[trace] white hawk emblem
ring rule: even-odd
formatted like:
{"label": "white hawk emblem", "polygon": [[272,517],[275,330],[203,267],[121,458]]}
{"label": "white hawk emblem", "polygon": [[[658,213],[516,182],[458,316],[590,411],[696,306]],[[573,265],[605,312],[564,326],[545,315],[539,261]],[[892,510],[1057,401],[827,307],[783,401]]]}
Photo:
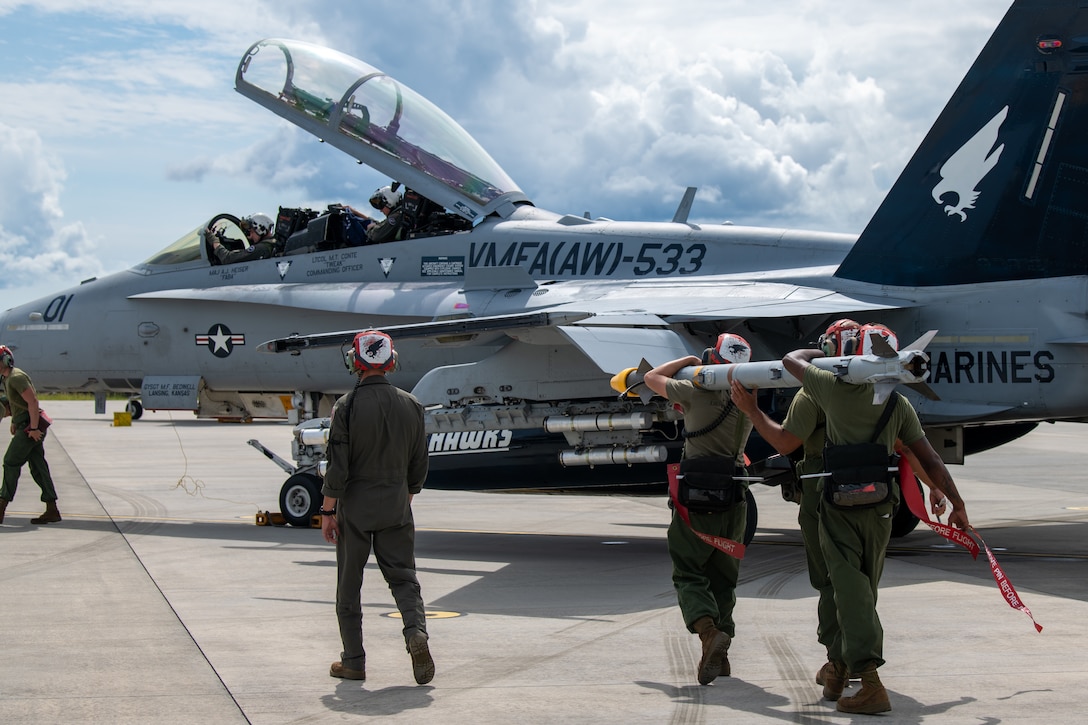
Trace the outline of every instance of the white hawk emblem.
{"label": "white hawk emblem", "polygon": [[974,204],[980,193],[976,187],[982,180],[996,165],[1004,148],[1004,143],[994,148],[997,142],[999,130],[1008,113],[1009,107],[1005,106],[980,130],[946,161],[940,169],[941,181],[932,189],[932,197],[938,204],[943,203],[942,198],[950,192],[957,195],[957,204],[944,206],[945,213],[950,216],[959,216],[962,223],[967,220],[966,210],[975,208]]}

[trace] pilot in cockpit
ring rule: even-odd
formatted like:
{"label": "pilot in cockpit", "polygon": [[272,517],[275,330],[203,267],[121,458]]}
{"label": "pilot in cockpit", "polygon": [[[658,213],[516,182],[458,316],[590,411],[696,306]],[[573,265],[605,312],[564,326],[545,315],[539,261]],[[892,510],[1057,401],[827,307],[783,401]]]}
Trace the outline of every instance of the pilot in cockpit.
{"label": "pilot in cockpit", "polygon": [[367,231],[368,243],[380,243],[457,230],[459,225],[450,226],[440,223],[447,215],[441,206],[411,189],[405,187],[402,192],[400,182],[394,182],[390,185],[380,188],[370,197],[370,204],[385,215],[385,220],[371,225]]}
{"label": "pilot in cockpit", "polygon": [[256,213],[239,219],[239,226],[251,245],[243,249],[231,250],[222,245],[218,235],[211,235],[212,243],[212,250],[220,264],[230,264],[268,258],[274,255],[275,245],[274,233],[275,229],[275,222],[268,215],[261,213]]}
{"label": "pilot in cockpit", "polygon": [[371,206],[385,215],[385,219],[370,225],[367,230],[367,243],[381,243],[403,239],[407,236],[408,231],[403,206],[403,194],[400,190],[398,181],[393,184],[379,188],[369,199]]}

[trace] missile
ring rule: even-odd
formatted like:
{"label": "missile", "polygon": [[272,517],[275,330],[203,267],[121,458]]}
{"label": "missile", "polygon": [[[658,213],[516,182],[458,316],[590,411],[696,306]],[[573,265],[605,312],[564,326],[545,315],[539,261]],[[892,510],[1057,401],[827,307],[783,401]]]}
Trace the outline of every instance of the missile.
{"label": "missile", "polygon": [[[853,384],[874,383],[874,405],[884,402],[897,385],[904,384],[933,400],[939,399],[925,382],[930,372],[930,360],[924,349],[938,331],[934,330],[927,333],[902,351],[897,352],[877,335],[871,336],[873,354],[811,359],[810,363],[819,368],[831,371],[842,381]],[[781,360],[720,365],[699,365],[682,368],[672,377],[679,380],[689,380],[698,388],[709,390],[727,390],[734,379],[747,388],[784,388],[801,387],[801,383],[786,370]],[[644,358],[638,368],[628,368],[611,378],[611,387],[622,395],[642,398],[645,403],[653,394],[643,384],[644,374],[653,368]]]}

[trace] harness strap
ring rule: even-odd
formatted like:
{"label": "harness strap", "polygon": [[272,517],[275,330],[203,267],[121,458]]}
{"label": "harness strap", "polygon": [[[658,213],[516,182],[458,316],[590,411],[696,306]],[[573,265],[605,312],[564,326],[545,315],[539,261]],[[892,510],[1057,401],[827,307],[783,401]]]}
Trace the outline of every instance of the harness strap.
{"label": "harness strap", "polygon": [[679,503],[679,474],[680,466],[677,462],[667,466],[669,486],[669,494],[676,512],[697,537],[705,543],[739,560],[744,558],[745,550],[744,544],[724,537],[706,534],[697,530],[691,525],[689,512],[686,506]]}

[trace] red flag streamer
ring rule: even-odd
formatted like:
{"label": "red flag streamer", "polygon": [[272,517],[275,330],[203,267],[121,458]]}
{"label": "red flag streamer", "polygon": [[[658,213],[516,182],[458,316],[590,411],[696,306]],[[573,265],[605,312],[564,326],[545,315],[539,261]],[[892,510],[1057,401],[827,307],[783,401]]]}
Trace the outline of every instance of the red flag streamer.
{"label": "red flag streamer", "polygon": [[[979,545],[965,532],[942,523],[930,520],[919,486],[907,484],[900,487],[909,509],[921,521],[945,538],[964,547],[976,559],[979,552]],[[1037,623],[1027,606],[1023,604],[1014,588],[997,561],[992,551],[975,528],[970,526],[970,530],[983,543],[995,581],[1009,606],[1023,612],[1031,618],[1037,632],[1041,632],[1043,627]],[[903,456],[899,461],[900,482],[915,482],[913,469]]]}
{"label": "red flag streamer", "polygon": [[699,531],[692,527],[687,507],[679,503],[678,497],[680,465],[677,463],[667,465],[670,498],[676,511],[696,536],[705,543],[737,559],[743,559],[745,552],[744,544],[719,536],[713,536]]}
{"label": "red flag streamer", "polygon": [[1041,632],[1044,628],[1035,621],[1033,616],[1028,608],[1020,599],[1015,589],[1000,566],[991,550],[974,527],[970,529],[982,542],[989,560],[992,573],[998,586],[1010,607],[1021,611],[1031,618],[1037,632]]}
{"label": "red flag streamer", "polygon": [[[948,540],[961,546],[969,552],[973,559],[977,559],[980,549],[979,545],[966,532],[943,523],[932,521],[926,508],[919,485],[900,485],[900,487],[905,501],[911,513],[937,533]],[[899,461],[899,474],[901,482],[914,482],[915,478],[912,468],[905,457],[901,457]]]}

